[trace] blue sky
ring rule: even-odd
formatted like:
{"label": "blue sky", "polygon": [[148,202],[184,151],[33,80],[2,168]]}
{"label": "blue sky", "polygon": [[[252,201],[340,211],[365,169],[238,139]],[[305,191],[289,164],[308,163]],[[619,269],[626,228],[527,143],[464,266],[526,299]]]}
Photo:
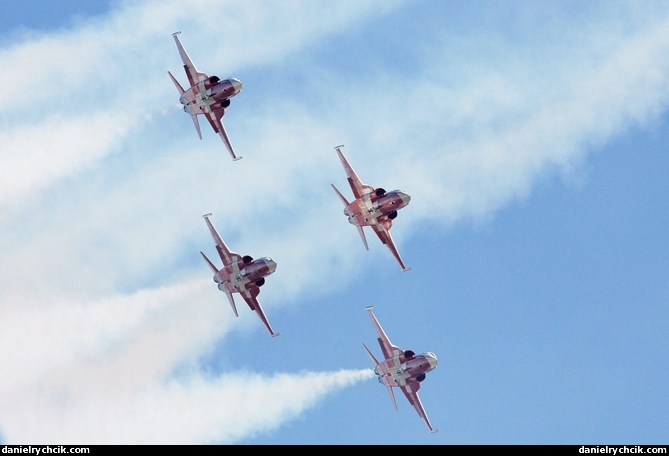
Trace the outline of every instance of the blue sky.
{"label": "blue sky", "polygon": [[[668,356],[669,280],[668,196],[669,10],[662,2],[548,2],[246,2],[229,9],[227,2],[128,2],[91,6],[84,2],[64,2],[57,8],[38,2],[20,2],[1,12],[0,136],[3,167],[0,179],[0,337],[2,365],[10,366],[0,384],[0,436],[5,443],[482,443],[665,443],[669,432]],[[351,195],[333,147],[339,143],[364,183],[408,191],[413,200],[399,215],[392,232],[410,272],[402,273],[388,251],[369,233],[370,252],[365,251],[329,183]],[[273,257],[279,265],[259,296],[278,338],[269,338],[257,317],[242,307],[236,320],[197,252],[215,252],[201,215],[207,212],[229,246],[238,253]],[[232,163],[220,139],[205,127],[200,142],[165,71],[185,81],[171,33],[176,31],[200,71],[239,78],[245,85],[224,118],[231,140],[244,160]],[[401,396],[395,413],[384,389],[371,375],[361,341],[380,354],[365,307],[370,304],[395,345],[436,354],[440,361],[419,392],[437,434],[431,434]]]}

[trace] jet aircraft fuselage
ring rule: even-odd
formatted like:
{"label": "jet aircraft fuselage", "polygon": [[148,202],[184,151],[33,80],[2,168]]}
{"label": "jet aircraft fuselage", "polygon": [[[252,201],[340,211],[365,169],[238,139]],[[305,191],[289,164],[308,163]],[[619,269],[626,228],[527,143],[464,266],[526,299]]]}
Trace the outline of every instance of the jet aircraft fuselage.
{"label": "jet aircraft fuselage", "polygon": [[433,352],[427,352],[416,356],[412,350],[404,350],[392,344],[385,332],[372,312],[373,305],[366,308],[377,332],[377,340],[383,354],[383,361],[379,362],[363,342],[363,346],[374,364],[374,372],[377,376],[379,382],[386,387],[396,410],[397,406],[392,387],[396,387],[400,389],[425,423],[431,432],[438,431],[433,428],[428,418],[418,394],[421,384],[426,379],[426,373],[437,367],[438,361]]}
{"label": "jet aircraft fuselage", "polygon": [[388,192],[382,188],[377,188],[364,184],[357,175],[346,158],[341,151],[342,145],[335,148],[346,173],[348,182],[354,195],[354,200],[349,202],[336,187],[331,185],[344,206],[344,214],[348,217],[348,221],[356,227],[366,249],[369,250],[363,227],[370,226],[382,243],[388,247],[404,272],[412,269],[406,267],[396,247],[389,230],[398,214],[398,210],[409,204],[411,198],[405,191],[395,190]]}
{"label": "jet aircraft fuselage", "polygon": [[205,73],[199,72],[183,47],[178,37],[181,32],[175,32],[173,36],[179,52],[188,81],[189,87],[186,91],[172,74],[168,71],[169,76],[180,94],[179,100],[185,112],[190,114],[198,135],[202,139],[198,115],[203,115],[216,133],[220,136],[233,159],[237,160],[242,159],[235,154],[222,121],[225,112],[231,103],[230,99],[242,91],[242,84],[238,79],[230,78],[222,80],[216,75],[209,76]]}
{"label": "jet aircraft fuselage", "polygon": [[268,257],[264,257],[259,259],[253,259],[249,256],[245,256],[237,261],[230,264],[221,269],[214,275],[213,279],[218,285],[219,290],[226,292],[238,292],[245,289],[249,286],[262,286],[265,282],[264,278],[275,272],[277,265],[275,261]]}
{"label": "jet aircraft fuselage", "polygon": [[277,265],[271,257],[263,257],[255,260],[249,255],[243,256],[231,251],[222,239],[209,219],[211,213],[204,216],[206,224],[215,243],[217,252],[224,266],[220,269],[211,262],[204,253],[200,252],[203,258],[213,273],[213,279],[219,290],[225,293],[236,317],[238,314],[232,293],[239,293],[252,311],[256,312],[272,337],[280,335],[274,332],[257,298],[260,292],[260,288],[265,284],[265,278],[275,272]]}
{"label": "jet aircraft fuselage", "polygon": [[434,353],[429,352],[418,355],[414,355],[413,351],[407,350],[389,360],[385,360],[375,367],[374,372],[378,377],[378,381],[386,386],[395,387],[405,386],[410,383],[421,383],[425,378],[425,374],[437,367],[438,361]]}
{"label": "jet aircraft fuselage", "polygon": [[[409,204],[411,197],[403,191],[397,190],[385,193],[383,189],[378,189],[374,192],[368,193],[347,205],[344,210],[344,214],[348,216],[349,223],[359,226],[370,226],[379,223],[379,218],[385,216],[392,220],[397,216],[397,211]],[[381,196],[377,196],[380,192]]]}
{"label": "jet aircraft fuselage", "polygon": [[235,78],[221,80],[215,75],[203,80],[192,86],[182,94],[179,101],[183,106],[184,111],[192,115],[211,113],[220,109],[224,109],[228,107],[230,103],[230,98],[238,94],[242,89],[242,82]]}

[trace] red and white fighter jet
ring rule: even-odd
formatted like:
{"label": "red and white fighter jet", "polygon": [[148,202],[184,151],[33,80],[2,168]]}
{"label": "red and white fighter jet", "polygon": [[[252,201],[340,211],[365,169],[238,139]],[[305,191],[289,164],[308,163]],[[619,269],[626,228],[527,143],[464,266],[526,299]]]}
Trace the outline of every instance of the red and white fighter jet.
{"label": "red and white fighter jet", "polygon": [[355,225],[367,250],[369,250],[363,227],[370,225],[383,244],[387,245],[404,272],[412,269],[404,264],[389,232],[398,210],[406,206],[410,201],[411,197],[403,191],[397,189],[387,193],[383,188],[374,188],[361,182],[357,175],[341,151],[343,144],[335,148],[347,174],[348,181],[356,199],[350,203],[335,186],[331,184],[345,207],[344,212],[351,224]]}
{"label": "red and white fighter jet", "polygon": [[225,110],[230,104],[230,99],[242,90],[242,84],[238,79],[232,78],[221,80],[216,76],[209,76],[198,71],[178,39],[179,32],[175,32],[173,36],[180,54],[190,87],[186,91],[168,70],[168,73],[180,94],[180,102],[183,106],[184,111],[191,116],[200,139],[202,139],[199,123],[197,116],[204,115],[216,133],[221,137],[233,159],[238,160],[242,158],[236,156],[222,121]]}
{"label": "red and white fighter jet", "polygon": [[216,249],[223,263],[223,268],[219,270],[201,251],[200,253],[214,274],[213,280],[218,284],[218,288],[225,293],[236,316],[239,316],[231,293],[239,293],[253,311],[257,313],[272,337],[280,335],[274,332],[257,298],[261,287],[265,282],[265,277],[271,274],[276,270],[277,265],[270,257],[265,257],[255,260],[249,255],[242,256],[229,250],[208,218],[212,214],[207,214],[203,216],[216,245]]}
{"label": "red and white fighter jet", "polygon": [[426,377],[426,373],[437,367],[438,361],[434,353],[429,352],[417,355],[411,350],[403,350],[393,345],[390,341],[374,315],[372,311],[373,306],[368,306],[367,310],[379,336],[378,341],[385,359],[380,364],[364,343],[362,344],[375,365],[374,373],[378,376],[378,381],[386,386],[396,411],[397,406],[392,387],[399,387],[423,420],[431,432],[438,432],[431,425],[418,395],[421,383]]}

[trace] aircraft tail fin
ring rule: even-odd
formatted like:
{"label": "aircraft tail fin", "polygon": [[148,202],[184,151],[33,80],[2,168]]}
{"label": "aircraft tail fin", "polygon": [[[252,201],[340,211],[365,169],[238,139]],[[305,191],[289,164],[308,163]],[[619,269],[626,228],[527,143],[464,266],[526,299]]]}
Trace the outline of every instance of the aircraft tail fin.
{"label": "aircraft tail fin", "polygon": [[[362,344],[371,360],[372,360],[376,368],[379,364],[380,363],[378,361],[371,352],[365,344],[364,343]],[[393,387],[387,386],[388,392],[389,394],[395,410],[398,410],[395,397],[392,388]]]}
{"label": "aircraft tail fin", "polygon": [[349,205],[349,203],[345,197],[339,191],[333,184],[331,184],[332,188],[333,188],[344,205],[345,207]]}
{"label": "aircraft tail fin", "polygon": [[393,403],[395,410],[399,410],[398,409],[396,402],[396,401],[392,387],[388,386],[387,385],[387,389]]}
{"label": "aircraft tail fin", "polygon": [[[349,202],[333,184],[331,184],[332,188],[333,188],[345,207],[349,205]],[[367,241],[362,227],[357,225],[356,224],[356,228],[357,228],[362,240],[364,245],[365,245],[366,250],[369,250]]]}
{"label": "aircraft tail fin", "polygon": [[210,268],[214,274],[218,274],[218,270],[213,264],[206,256],[203,252],[200,252],[203,258]]}
{"label": "aircraft tail fin", "polygon": [[365,234],[362,226],[356,225],[356,229],[357,228],[362,240],[365,247],[367,251],[369,250]]}
{"label": "aircraft tail fin", "polygon": [[169,75],[180,94],[182,94],[184,93],[184,89],[183,88],[170,72],[168,70],[168,75]]}
{"label": "aircraft tail fin", "polygon": [[366,346],[363,342],[363,346],[367,352],[367,353],[373,362],[375,366],[375,367],[379,365],[379,363],[372,353],[371,352]]}
{"label": "aircraft tail fin", "polygon": [[191,114],[192,119],[195,127],[197,131],[199,138],[202,139],[202,137],[199,122],[196,114]]}
{"label": "aircraft tail fin", "polygon": [[[225,293],[235,314],[236,317],[238,317],[238,314],[234,300],[231,293],[225,290],[223,290]],[[206,256],[203,252],[200,252],[203,258],[207,264],[214,274],[218,274],[218,270],[214,265]]]}
{"label": "aircraft tail fin", "polygon": [[238,313],[232,294],[226,291],[225,293],[229,301],[234,313],[236,317],[238,317]]}

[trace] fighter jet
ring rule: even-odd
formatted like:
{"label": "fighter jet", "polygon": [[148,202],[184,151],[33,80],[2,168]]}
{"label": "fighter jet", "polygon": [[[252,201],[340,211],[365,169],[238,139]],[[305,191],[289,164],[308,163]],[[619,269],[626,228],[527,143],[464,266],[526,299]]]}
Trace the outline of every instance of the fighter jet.
{"label": "fighter jet", "polygon": [[385,359],[380,364],[364,343],[362,344],[375,365],[374,373],[378,376],[378,381],[386,386],[396,411],[397,406],[392,387],[399,387],[409,401],[414,407],[431,432],[438,432],[431,425],[418,395],[421,383],[426,377],[426,373],[437,367],[438,361],[435,355],[430,352],[417,355],[411,350],[402,350],[392,344],[372,312],[373,306],[368,306],[367,310],[379,336],[378,341]]}
{"label": "fighter jet", "polygon": [[273,273],[277,265],[271,258],[265,257],[255,260],[249,255],[242,256],[229,250],[208,218],[213,214],[207,214],[203,216],[213,239],[216,245],[216,249],[223,263],[223,268],[219,269],[200,251],[203,258],[214,274],[213,280],[218,284],[218,288],[225,293],[237,318],[238,314],[232,293],[240,293],[253,312],[255,310],[272,337],[280,335],[273,331],[261,306],[257,299],[261,287],[265,282],[265,277]]}
{"label": "fighter jet", "polygon": [[236,156],[222,121],[225,110],[230,104],[230,99],[242,90],[242,84],[238,79],[232,78],[221,80],[216,76],[209,76],[198,71],[178,39],[179,32],[175,32],[173,36],[180,54],[190,87],[186,91],[168,70],[169,75],[180,94],[180,102],[183,106],[184,111],[191,116],[200,139],[202,138],[199,122],[197,116],[201,114],[205,116],[215,132],[221,137],[233,159],[238,160],[242,158]]}
{"label": "fighter jet", "polygon": [[350,223],[356,226],[366,249],[369,250],[363,227],[370,225],[383,244],[387,245],[404,272],[412,269],[406,267],[399,254],[389,231],[395,218],[398,210],[406,206],[410,201],[410,196],[401,190],[387,192],[382,188],[376,188],[363,184],[341,151],[341,145],[335,148],[346,172],[350,186],[356,199],[350,203],[335,186],[331,184],[345,207],[344,212]]}

